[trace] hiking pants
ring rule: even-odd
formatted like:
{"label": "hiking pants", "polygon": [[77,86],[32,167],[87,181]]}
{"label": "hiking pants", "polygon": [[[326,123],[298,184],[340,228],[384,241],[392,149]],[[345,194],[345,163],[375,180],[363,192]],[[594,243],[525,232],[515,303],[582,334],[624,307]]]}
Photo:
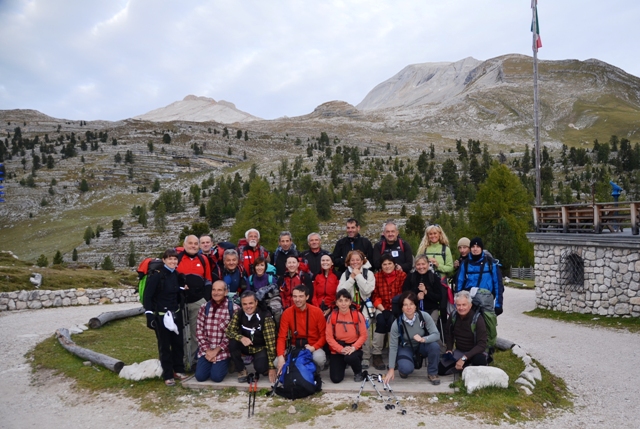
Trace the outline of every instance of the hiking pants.
{"label": "hiking pants", "polygon": [[333,383],[339,383],[344,379],[346,367],[348,365],[352,368],[354,375],[362,372],[362,358],[363,354],[362,350],[358,350],[349,355],[346,355],[335,353],[330,354],[330,378]]}
{"label": "hiking pants", "polygon": [[155,316],[156,320],[156,325],[155,332],[158,344],[159,358],[162,368],[162,375],[164,380],[166,380],[174,378],[174,372],[179,373],[185,373],[185,368],[183,358],[184,354],[183,345],[183,327],[181,321],[177,320],[176,324],[178,328],[179,334],[175,334],[175,332],[168,330],[164,325],[162,316]]}
{"label": "hiking pants", "polygon": [[[419,350],[422,356],[427,356],[428,359],[428,363],[427,367],[429,375],[434,375],[438,373],[438,366],[440,355],[440,348],[436,341],[429,343],[421,343]],[[399,346],[398,348],[396,361],[398,366],[398,370],[403,374],[411,374],[415,368],[413,360],[413,355],[414,351],[411,347]]]}
{"label": "hiking pants", "polygon": [[[185,339],[189,342],[190,356],[185,356],[185,362],[188,362],[192,366],[198,361],[197,357],[198,345],[196,337],[197,323],[197,317],[200,307],[207,302],[205,299],[201,299],[195,302],[186,304],[189,321],[189,337]],[[187,353],[187,347],[185,347],[185,353]],[[185,332],[185,337],[188,335]]]}
{"label": "hiking pants", "polygon": [[228,372],[229,359],[227,359],[213,363],[208,361],[203,354],[198,360],[196,368],[195,377],[197,381],[202,382],[209,379],[217,383],[223,381]]}
{"label": "hiking pants", "polygon": [[255,372],[263,375],[268,372],[269,368],[267,353],[266,348],[264,348],[254,354],[250,353],[247,347],[240,342],[232,339],[229,340],[229,351],[231,355],[231,359],[234,365],[235,370],[239,372],[245,369],[245,365],[242,358],[242,355],[253,355],[253,365]]}

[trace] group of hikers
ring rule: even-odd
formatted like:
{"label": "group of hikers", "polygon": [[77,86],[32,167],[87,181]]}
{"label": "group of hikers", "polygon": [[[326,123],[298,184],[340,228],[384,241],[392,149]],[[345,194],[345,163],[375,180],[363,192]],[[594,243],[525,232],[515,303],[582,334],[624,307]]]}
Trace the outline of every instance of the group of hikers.
{"label": "group of hikers", "polygon": [[[260,232],[250,228],[237,245],[227,242],[214,243],[210,235],[186,237],[182,248],[167,249],[155,269],[138,270],[147,276],[141,296],[149,328],[155,331],[165,384],[170,386],[194,373],[196,380],[220,382],[231,372],[238,372],[238,382],[246,382],[249,376],[246,366],[251,363],[256,374],[266,376],[275,384],[292,350],[309,350],[317,374],[328,368],[331,381],[338,384],[344,379],[346,367],[351,367],[356,382],[363,381],[363,371],[371,367],[383,372],[386,384],[395,378],[396,370],[402,379],[421,368],[426,358],[428,380],[435,385],[440,383],[439,376],[462,370],[469,365],[487,365],[491,362],[497,335],[497,316],[502,313],[503,287],[499,264],[484,248],[481,238],[461,238],[458,243],[459,258],[454,260],[446,234],[439,225],[429,225],[415,254],[408,243],[400,237],[396,222],[389,221],[384,224],[380,240],[374,245],[361,235],[358,220],[351,218],[346,221],[346,235],[337,241],[332,252],[322,248],[321,235],[314,232],[307,236],[308,249],[300,252],[289,232],[281,232],[277,249],[271,253],[260,244]],[[388,347],[388,362],[384,362],[383,351]]]}

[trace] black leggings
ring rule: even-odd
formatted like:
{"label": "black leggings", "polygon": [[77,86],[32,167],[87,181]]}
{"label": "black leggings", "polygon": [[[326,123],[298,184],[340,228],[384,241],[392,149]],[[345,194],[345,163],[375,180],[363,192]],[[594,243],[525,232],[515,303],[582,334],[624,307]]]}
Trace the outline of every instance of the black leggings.
{"label": "black leggings", "polygon": [[[458,371],[455,368],[457,361],[453,359],[447,360],[441,359],[438,366],[438,375],[448,375]],[[484,353],[479,353],[474,356],[466,362],[465,361],[464,367],[471,366],[488,366],[487,355]]]}
{"label": "black leggings", "polygon": [[346,367],[347,365],[351,366],[354,374],[358,374],[362,372],[362,363],[363,351],[360,349],[349,355],[338,354],[336,353],[331,353],[330,358],[330,378],[333,383],[340,383],[344,378]]}

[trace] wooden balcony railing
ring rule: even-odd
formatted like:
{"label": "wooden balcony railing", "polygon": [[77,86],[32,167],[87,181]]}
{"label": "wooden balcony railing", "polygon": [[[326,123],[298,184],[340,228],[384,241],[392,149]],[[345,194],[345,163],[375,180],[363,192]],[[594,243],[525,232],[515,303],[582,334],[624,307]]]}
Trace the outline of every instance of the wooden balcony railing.
{"label": "wooden balcony railing", "polygon": [[634,236],[640,233],[640,202],[632,201],[624,201],[622,202],[613,202],[589,204],[576,204],[532,207],[536,232],[571,233],[620,233],[629,228]]}

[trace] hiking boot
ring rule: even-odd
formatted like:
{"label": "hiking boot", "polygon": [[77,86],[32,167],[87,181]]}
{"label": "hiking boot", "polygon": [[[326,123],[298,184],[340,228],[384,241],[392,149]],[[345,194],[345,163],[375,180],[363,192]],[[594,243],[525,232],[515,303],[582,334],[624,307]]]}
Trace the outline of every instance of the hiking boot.
{"label": "hiking boot", "polygon": [[438,385],[440,384],[440,380],[438,375],[436,374],[432,374],[434,375],[429,374],[428,377],[429,381],[434,385]]}
{"label": "hiking boot", "polygon": [[165,385],[169,387],[172,387],[176,385],[176,383],[174,379],[172,378],[164,381]]}
{"label": "hiking boot", "polygon": [[248,381],[248,374],[246,370],[246,368],[238,373],[238,382],[241,383],[247,383]]}
{"label": "hiking boot", "polygon": [[355,374],[354,379],[355,382],[361,382],[365,379],[364,378],[362,373],[357,373],[359,374]]}
{"label": "hiking boot", "polygon": [[174,373],[174,378],[178,380],[179,381],[183,381],[189,377],[187,374],[183,373]]}
{"label": "hiking boot", "polygon": [[408,376],[408,374],[405,374],[401,372],[399,372],[399,374],[402,379],[406,379]]}
{"label": "hiking boot", "polygon": [[365,359],[363,359],[361,365],[363,370],[364,369],[368,369],[369,367],[369,360]]}
{"label": "hiking boot", "polygon": [[386,366],[381,355],[373,355],[372,358],[372,363],[373,367],[377,370],[385,370]]}

